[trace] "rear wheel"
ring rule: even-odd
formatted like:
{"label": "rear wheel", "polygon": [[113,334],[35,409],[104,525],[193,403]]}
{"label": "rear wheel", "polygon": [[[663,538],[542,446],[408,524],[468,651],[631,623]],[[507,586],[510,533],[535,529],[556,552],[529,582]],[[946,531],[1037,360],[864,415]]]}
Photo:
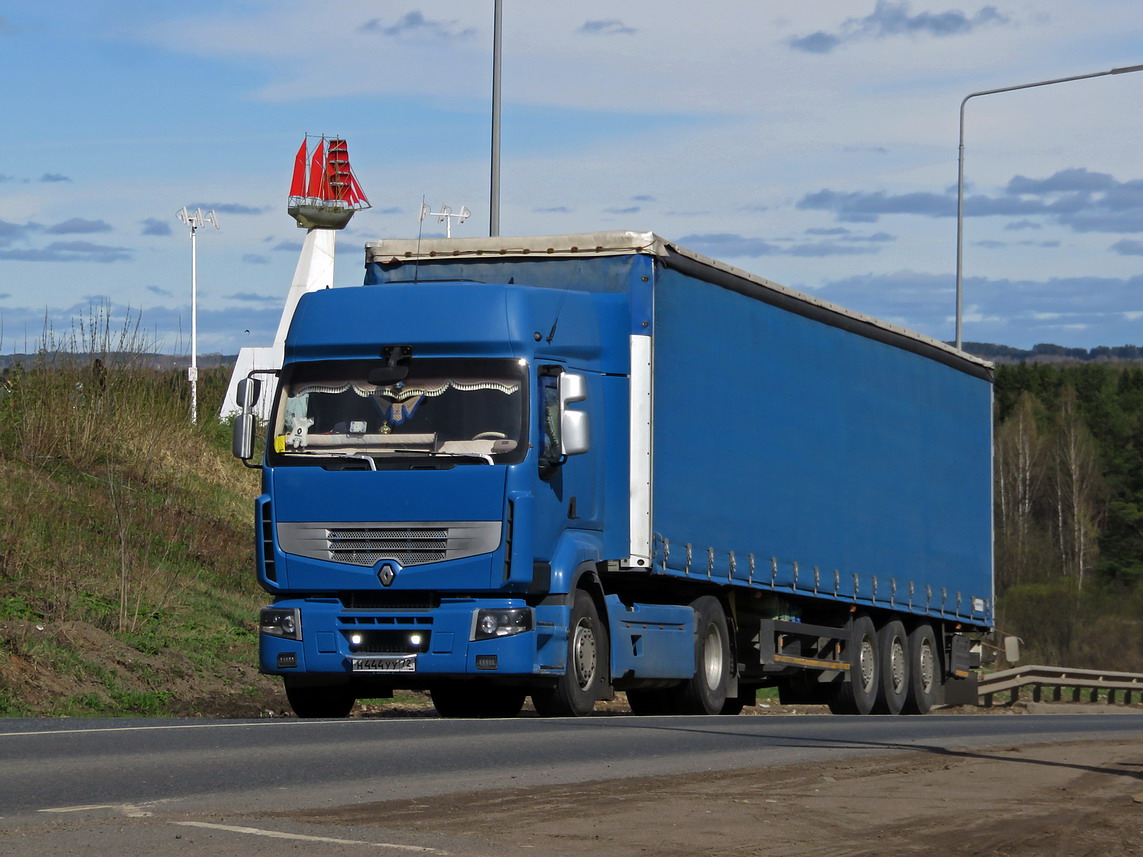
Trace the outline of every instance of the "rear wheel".
{"label": "rear wheel", "polygon": [[565,671],[553,689],[533,692],[532,699],[537,712],[544,716],[581,716],[590,713],[609,684],[609,649],[606,631],[603,626],[592,598],[584,590],[577,590],[574,595],[568,631],[568,651]]}
{"label": "rear wheel", "polygon": [[695,673],[693,677],[670,691],[676,711],[683,714],[720,714],[727,701],[731,663],[728,631],[725,613],[720,602],[712,596],[702,596],[691,604],[695,614],[696,630],[695,653]]}
{"label": "rear wheel", "polygon": [[356,701],[355,696],[349,685],[303,686],[293,686],[286,684],[285,689],[288,701],[295,714],[302,718],[343,718],[348,715]]}
{"label": "rear wheel", "polygon": [[907,692],[903,710],[907,714],[926,714],[931,710],[940,682],[940,672],[939,651],[934,632],[930,624],[924,623],[913,629],[908,636],[908,647],[910,666],[910,673]]}
{"label": "rear wheel", "polygon": [[870,714],[876,701],[878,686],[878,655],[877,634],[872,620],[865,614],[854,618],[846,654],[849,665],[848,677],[838,684],[828,704],[831,711],[836,714]]}
{"label": "rear wheel", "polygon": [[884,625],[878,632],[878,646],[880,671],[877,698],[874,709],[875,713],[895,715],[902,712],[908,690],[910,669],[908,641],[903,624],[898,620],[893,620]]}

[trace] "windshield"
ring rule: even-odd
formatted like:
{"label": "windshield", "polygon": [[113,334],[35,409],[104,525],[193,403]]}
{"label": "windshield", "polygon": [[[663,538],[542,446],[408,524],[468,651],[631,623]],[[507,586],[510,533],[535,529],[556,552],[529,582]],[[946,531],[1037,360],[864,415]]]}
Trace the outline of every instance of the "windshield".
{"label": "windshield", "polygon": [[284,370],[273,425],[273,455],[300,464],[305,457],[358,458],[371,467],[391,466],[400,459],[440,458],[443,464],[511,463],[523,459],[527,445],[525,422],[526,365],[510,359],[411,358],[406,379],[390,384],[369,382],[370,372],[384,365],[384,360],[328,361],[293,365]]}

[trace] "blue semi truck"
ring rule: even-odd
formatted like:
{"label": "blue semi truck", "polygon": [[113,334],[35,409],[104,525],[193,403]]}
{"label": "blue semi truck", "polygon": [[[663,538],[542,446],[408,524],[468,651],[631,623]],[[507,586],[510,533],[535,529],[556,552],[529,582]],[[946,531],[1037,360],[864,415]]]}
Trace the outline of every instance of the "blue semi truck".
{"label": "blue semi truck", "polygon": [[828,704],[835,713],[924,713],[937,704],[974,697],[974,645],[992,626],[991,365],[934,340],[814,298],[686,250],[651,233],[604,232],[553,237],[384,240],[367,243],[365,285],[314,291],[300,300],[286,338],[283,366],[262,386],[255,375],[240,385],[234,453],[251,464],[258,392],[273,396],[255,513],[257,578],[273,600],[260,614],[261,671],[282,677],[290,704],[298,716],[345,717],[357,699],[390,697],[395,689],[427,690],[442,716],[515,716],[529,697],[541,715],[583,715],[621,690],[635,713],[738,713],[764,687],[777,687],[784,702]]}

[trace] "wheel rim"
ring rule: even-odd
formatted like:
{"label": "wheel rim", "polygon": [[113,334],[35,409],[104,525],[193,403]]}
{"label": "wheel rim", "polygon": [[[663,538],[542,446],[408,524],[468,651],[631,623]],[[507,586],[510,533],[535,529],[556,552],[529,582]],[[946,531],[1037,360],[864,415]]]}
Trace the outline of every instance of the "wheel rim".
{"label": "wheel rim", "polygon": [[899,637],[895,637],[892,642],[890,656],[890,669],[894,692],[899,693],[903,692],[906,684],[907,668],[907,657],[904,643]]}
{"label": "wheel rim", "polygon": [[594,632],[589,621],[585,617],[576,626],[572,643],[573,663],[577,683],[581,690],[588,688],[594,679],[597,666],[597,653]]}
{"label": "wheel rim", "polygon": [[721,681],[724,667],[723,662],[722,639],[716,626],[710,625],[707,630],[704,641],[703,654],[703,663],[704,675],[707,686],[713,690],[717,688]]}
{"label": "wheel rim", "polygon": [[919,657],[919,667],[920,683],[926,695],[932,691],[935,681],[935,657],[931,643],[927,638],[921,642]]}
{"label": "wheel rim", "polygon": [[869,692],[873,689],[874,685],[876,655],[873,642],[869,637],[865,636],[861,639],[859,655],[859,667],[864,691]]}

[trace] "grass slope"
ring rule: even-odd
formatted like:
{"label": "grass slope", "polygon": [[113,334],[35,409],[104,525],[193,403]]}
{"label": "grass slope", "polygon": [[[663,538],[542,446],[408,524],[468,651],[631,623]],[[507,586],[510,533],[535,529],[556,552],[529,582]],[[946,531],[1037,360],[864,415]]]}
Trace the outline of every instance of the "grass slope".
{"label": "grass slope", "polygon": [[55,351],[31,366],[9,369],[0,388],[0,716],[169,715],[209,714],[256,715],[285,707],[278,683],[258,675],[256,665],[256,615],[266,596],[255,585],[252,554],[252,499],[258,491],[258,476],[230,457],[228,430],[213,418],[228,378],[225,369],[199,375],[200,423],[191,426],[185,374],[150,370],[118,355],[106,363]]}

